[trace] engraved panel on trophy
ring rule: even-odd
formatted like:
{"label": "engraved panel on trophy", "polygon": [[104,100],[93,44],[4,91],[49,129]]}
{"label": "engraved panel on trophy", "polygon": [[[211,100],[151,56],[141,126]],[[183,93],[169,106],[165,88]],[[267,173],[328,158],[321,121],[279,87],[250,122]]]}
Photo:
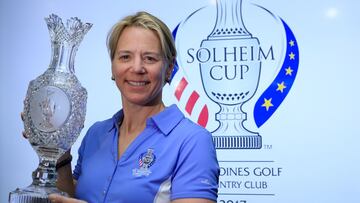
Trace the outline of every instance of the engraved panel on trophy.
{"label": "engraved panel on trophy", "polygon": [[59,88],[54,86],[46,86],[41,88],[36,92],[33,95],[30,99],[30,115],[32,120],[35,127],[41,131],[46,132],[52,132],[60,128],[65,123],[69,116],[71,109],[71,104],[65,92]]}

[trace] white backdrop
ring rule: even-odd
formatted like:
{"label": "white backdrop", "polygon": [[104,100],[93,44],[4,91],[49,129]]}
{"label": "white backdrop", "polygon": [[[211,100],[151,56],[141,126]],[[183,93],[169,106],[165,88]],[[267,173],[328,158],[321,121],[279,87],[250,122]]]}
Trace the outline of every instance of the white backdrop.
{"label": "white backdrop", "polygon": [[[359,1],[351,0],[338,0],[305,2],[298,0],[289,1],[281,0],[266,1],[262,0],[243,0],[244,4],[256,3],[284,19],[295,34],[300,51],[300,64],[296,80],[290,92],[274,115],[258,130],[250,117],[246,124],[262,135],[264,147],[258,150],[235,150],[228,154],[230,160],[237,159],[242,167],[257,168],[253,163],[240,161],[262,160],[274,162],[260,165],[282,171],[269,177],[260,177],[259,181],[266,182],[268,188],[243,190],[238,188],[231,188],[236,195],[220,195],[219,202],[245,202],[310,203],[360,202],[359,149],[360,139],[359,120],[360,110],[359,104],[360,70],[357,62],[360,31]],[[200,8],[212,5],[215,1],[205,0],[181,0],[176,1],[156,0],[106,0],[102,1],[88,0],[71,1],[67,0],[0,0],[0,97],[0,202],[7,202],[8,193],[18,187],[25,187],[31,183],[31,172],[37,167],[38,159],[27,140],[23,139],[21,135],[23,128],[20,114],[29,81],[42,74],[49,65],[50,57],[50,41],[44,18],[53,12],[64,19],[75,16],[94,25],[81,44],[75,60],[76,75],[89,93],[85,127],[73,148],[74,164],[77,157],[77,149],[84,134],[91,124],[98,120],[106,119],[121,107],[118,91],[110,79],[110,65],[105,44],[107,34],[112,25],[123,16],[142,10],[152,13],[164,20],[172,30],[193,12]],[[173,95],[173,87],[165,86],[164,99],[167,104],[178,102]],[[243,180],[258,180],[250,175]],[[273,195],[253,195],[265,193]]]}

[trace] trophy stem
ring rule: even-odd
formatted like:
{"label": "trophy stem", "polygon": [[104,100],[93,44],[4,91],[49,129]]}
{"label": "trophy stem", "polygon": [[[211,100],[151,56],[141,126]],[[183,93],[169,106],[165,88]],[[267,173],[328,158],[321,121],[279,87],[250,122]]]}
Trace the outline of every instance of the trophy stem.
{"label": "trophy stem", "polygon": [[20,189],[19,188],[9,194],[9,203],[50,203],[50,200],[48,200],[48,195],[55,193],[62,195],[67,196],[69,195],[64,192],[60,191],[56,186],[57,176],[56,167],[55,169],[56,164],[56,160],[52,159],[40,158],[40,162],[36,170],[32,174],[33,181],[31,185],[26,188]]}
{"label": "trophy stem", "polygon": [[38,168],[32,173],[33,183],[31,184],[35,185],[47,187],[56,187],[57,174],[56,172],[55,165],[56,167],[56,162],[57,161],[44,158],[40,158],[40,162]]}
{"label": "trophy stem", "polygon": [[216,119],[220,124],[218,128],[213,133],[213,138],[215,145],[216,149],[257,149],[261,148],[261,137],[258,133],[252,132],[246,129],[243,124],[246,119],[247,121],[247,115],[241,108],[243,103],[238,104],[234,105],[228,105],[219,103],[221,110],[216,114]]}

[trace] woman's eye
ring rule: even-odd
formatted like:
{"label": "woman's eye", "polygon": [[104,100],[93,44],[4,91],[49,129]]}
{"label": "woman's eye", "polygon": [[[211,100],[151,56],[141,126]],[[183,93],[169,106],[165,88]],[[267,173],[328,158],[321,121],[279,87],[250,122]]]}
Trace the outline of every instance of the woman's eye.
{"label": "woman's eye", "polygon": [[150,56],[145,56],[144,59],[145,63],[153,63],[157,62],[157,58]]}
{"label": "woman's eye", "polygon": [[128,55],[121,55],[120,57],[119,55],[119,60],[124,61],[128,61],[130,58],[130,56]]}

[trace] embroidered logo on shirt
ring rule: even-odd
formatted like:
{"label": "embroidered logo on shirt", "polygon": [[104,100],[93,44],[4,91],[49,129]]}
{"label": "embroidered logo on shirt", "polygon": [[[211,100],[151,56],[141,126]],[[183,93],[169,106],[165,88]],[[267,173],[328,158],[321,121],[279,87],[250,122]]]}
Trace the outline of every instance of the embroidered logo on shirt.
{"label": "embroidered logo on shirt", "polygon": [[200,179],[200,182],[204,184],[211,185],[210,181],[208,180],[210,179]]}
{"label": "embroidered logo on shirt", "polygon": [[154,150],[150,148],[146,150],[148,151],[141,154],[140,153],[139,160],[139,168],[137,168],[133,169],[133,176],[139,177],[142,176],[148,176],[151,172],[151,170],[149,168],[152,166],[156,159],[156,157],[153,152],[154,152]]}

